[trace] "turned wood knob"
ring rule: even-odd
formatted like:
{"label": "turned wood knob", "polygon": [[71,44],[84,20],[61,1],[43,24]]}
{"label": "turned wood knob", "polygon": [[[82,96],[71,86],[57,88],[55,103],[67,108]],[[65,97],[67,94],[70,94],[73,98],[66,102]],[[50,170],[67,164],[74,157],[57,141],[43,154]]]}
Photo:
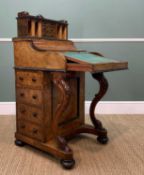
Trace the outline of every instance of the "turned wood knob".
{"label": "turned wood knob", "polygon": [[37,134],[38,130],[39,129],[33,128],[32,132],[35,134]]}
{"label": "turned wood knob", "polygon": [[33,95],[32,97],[33,99],[37,99],[37,95]]}
{"label": "turned wood knob", "polygon": [[38,115],[35,111],[32,115],[33,115],[33,117],[37,118],[37,114]]}
{"label": "turned wood knob", "polygon": [[36,82],[36,78],[32,78],[32,82]]}
{"label": "turned wood knob", "polygon": [[23,81],[25,79],[23,77],[19,77],[19,80]]}
{"label": "turned wood knob", "polygon": [[22,126],[21,124],[21,128],[24,129],[25,127],[24,123]]}
{"label": "turned wood knob", "polygon": [[24,93],[20,93],[20,96],[23,97],[24,97]]}
{"label": "turned wood knob", "polygon": [[27,110],[23,109],[22,108],[21,113],[25,113],[26,111]]}

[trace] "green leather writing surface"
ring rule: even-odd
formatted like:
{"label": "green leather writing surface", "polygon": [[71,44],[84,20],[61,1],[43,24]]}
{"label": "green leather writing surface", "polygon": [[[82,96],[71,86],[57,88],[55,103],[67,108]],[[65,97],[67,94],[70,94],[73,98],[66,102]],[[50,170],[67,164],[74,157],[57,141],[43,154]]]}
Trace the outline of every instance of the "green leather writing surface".
{"label": "green leather writing surface", "polygon": [[113,59],[106,58],[93,54],[86,52],[65,52],[64,55],[68,57],[74,58],[78,60],[93,64],[99,63],[103,63],[118,62],[115,60],[111,60]]}

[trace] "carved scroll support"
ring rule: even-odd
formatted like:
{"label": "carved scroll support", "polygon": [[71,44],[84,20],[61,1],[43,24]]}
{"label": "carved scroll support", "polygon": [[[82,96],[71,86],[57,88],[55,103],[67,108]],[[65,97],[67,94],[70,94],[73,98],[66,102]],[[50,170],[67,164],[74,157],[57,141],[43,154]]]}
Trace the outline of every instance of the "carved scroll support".
{"label": "carved scroll support", "polygon": [[90,117],[92,122],[94,126],[88,125],[89,124],[84,124],[72,131],[71,130],[71,134],[66,136],[66,137],[68,140],[74,137],[75,135],[83,133],[93,134],[97,136],[97,141],[101,143],[102,144],[106,144],[108,141],[107,131],[103,126],[101,122],[97,119],[94,112],[97,104],[105,94],[108,88],[108,83],[106,79],[103,74],[104,73],[96,73],[91,75],[94,77],[92,78],[96,79],[99,83],[100,87],[98,92],[95,96],[90,106]]}
{"label": "carved scroll support", "polygon": [[69,101],[70,95],[70,88],[67,82],[66,81],[66,75],[65,75],[61,73],[57,72],[58,73],[53,73],[53,79],[52,77],[54,85],[56,86],[60,93],[60,101],[57,106],[56,109],[55,115],[55,119],[53,121],[53,132],[58,144],[59,148],[66,153],[71,154],[72,157],[72,151],[70,147],[68,145],[65,139],[61,136],[60,137],[58,125],[63,112],[64,112],[64,111],[67,107]]}
{"label": "carved scroll support", "polygon": [[107,141],[108,141],[107,135],[107,131],[103,126],[101,122],[96,118],[95,113],[95,109],[97,104],[105,94],[107,91],[108,87],[108,83],[106,79],[103,74],[104,73],[96,73],[92,74],[92,77],[98,81],[99,83],[99,87],[100,85],[99,91],[95,96],[92,101],[91,105],[90,106],[90,117],[92,122],[94,126],[97,131],[99,137],[98,139],[100,138],[101,140],[102,136],[104,140],[104,136]]}

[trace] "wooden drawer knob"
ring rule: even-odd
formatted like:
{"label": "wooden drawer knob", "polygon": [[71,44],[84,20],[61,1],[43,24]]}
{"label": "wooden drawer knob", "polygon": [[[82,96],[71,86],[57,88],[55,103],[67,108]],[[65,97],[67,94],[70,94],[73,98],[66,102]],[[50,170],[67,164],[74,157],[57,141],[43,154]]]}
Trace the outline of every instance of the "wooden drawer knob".
{"label": "wooden drawer knob", "polygon": [[35,112],[31,114],[33,115],[33,117],[37,118],[38,114]]}
{"label": "wooden drawer knob", "polygon": [[36,78],[32,78],[32,82],[36,82]]}
{"label": "wooden drawer knob", "polygon": [[37,95],[33,95],[32,97],[33,99],[37,99]]}
{"label": "wooden drawer knob", "polygon": [[23,109],[20,111],[22,114],[26,112],[26,111],[27,110]]}
{"label": "wooden drawer knob", "polygon": [[19,80],[22,81],[25,79],[23,77],[19,77]]}
{"label": "wooden drawer knob", "polygon": [[20,96],[23,97],[24,97],[24,93],[20,93]]}
{"label": "wooden drawer knob", "polygon": [[32,132],[35,134],[37,134],[38,133],[38,129],[34,128],[33,128]]}
{"label": "wooden drawer knob", "polygon": [[21,128],[24,129],[26,127],[23,123],[23,125],[21,125]]}

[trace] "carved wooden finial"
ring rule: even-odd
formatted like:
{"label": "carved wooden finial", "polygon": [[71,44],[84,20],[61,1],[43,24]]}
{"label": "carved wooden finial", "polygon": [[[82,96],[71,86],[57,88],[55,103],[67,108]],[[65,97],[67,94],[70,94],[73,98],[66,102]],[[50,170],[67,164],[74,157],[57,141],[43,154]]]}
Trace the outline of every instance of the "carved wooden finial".
{"label": "carved wooden finial", "polygon": [[29,16],[29,13],[25,11],[20,12],[18,13],[18,17],[22,17]]}
{"label": "carved wooden finial", "polygon": [[35,16],[40,19],[44,19],[44,18],[40,13],[39,15]]}
{"label": "carved wooden finial", "polygon": [[65,20],[62,20],[58,21],[64,24],[68,24],[69,23]]}

